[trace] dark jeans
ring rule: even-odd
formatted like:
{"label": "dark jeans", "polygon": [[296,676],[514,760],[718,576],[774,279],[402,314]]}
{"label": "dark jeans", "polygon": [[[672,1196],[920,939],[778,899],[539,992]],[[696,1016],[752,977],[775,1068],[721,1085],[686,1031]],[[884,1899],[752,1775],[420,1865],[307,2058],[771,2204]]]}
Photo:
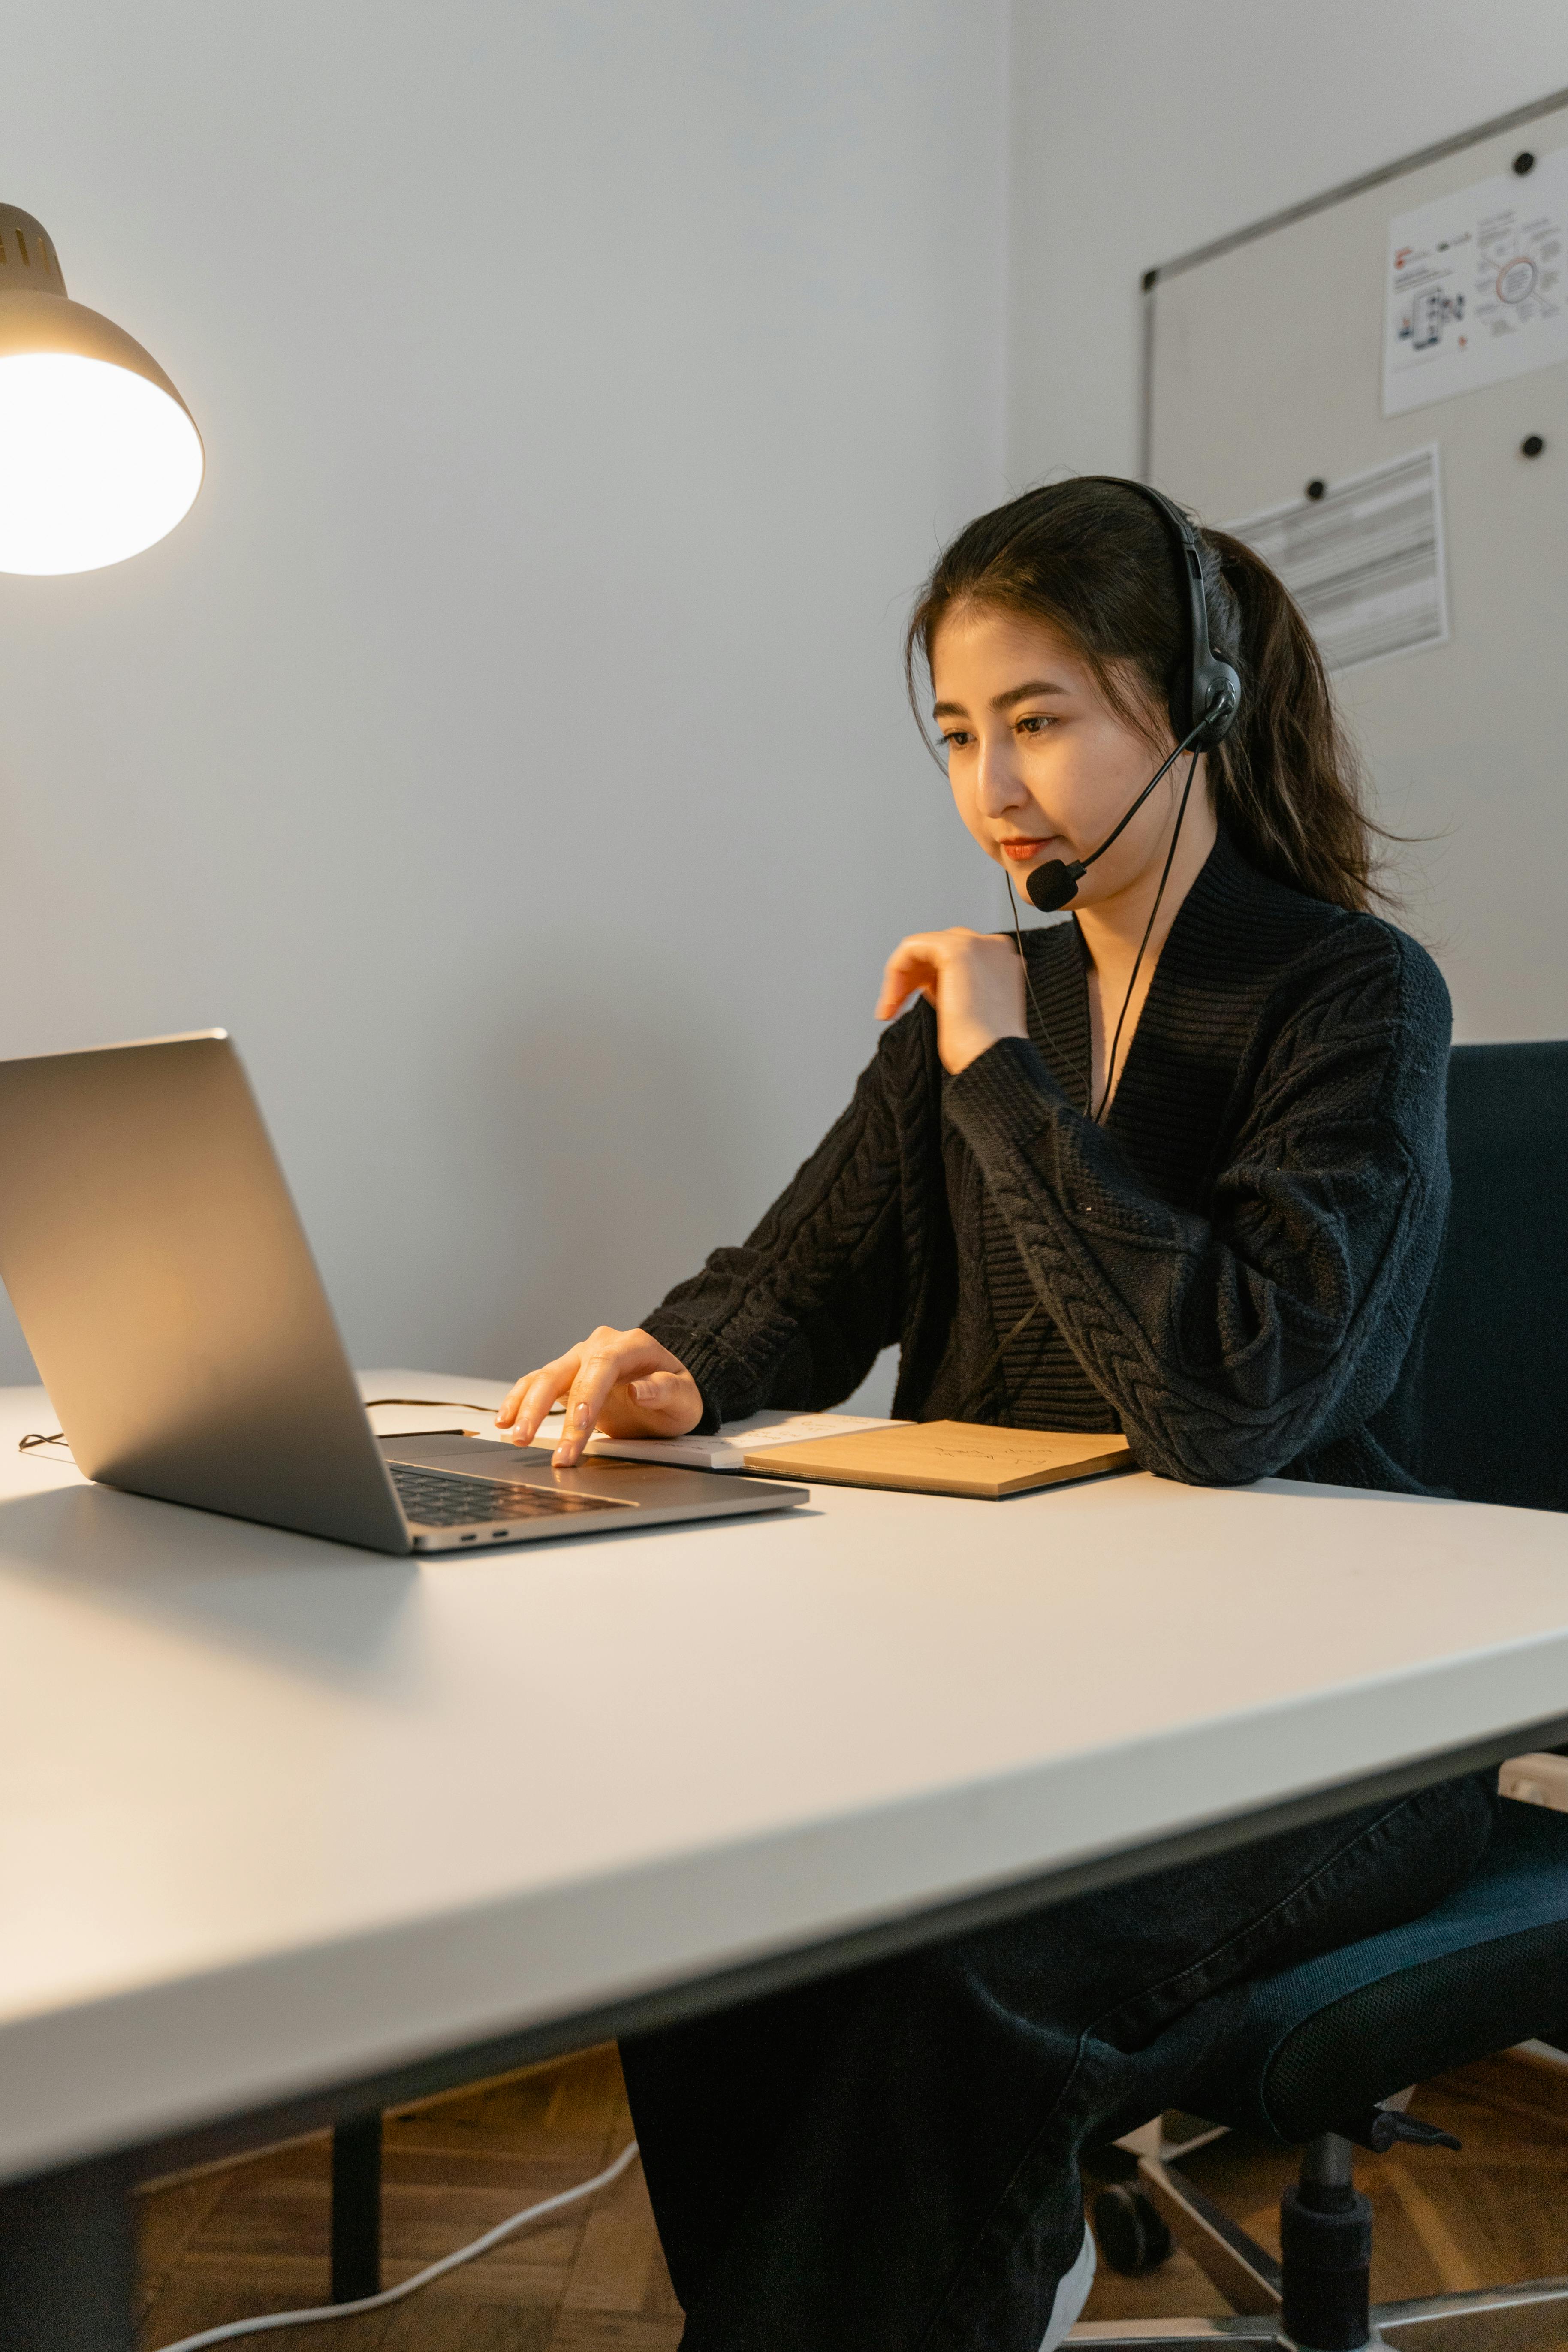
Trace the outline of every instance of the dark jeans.
{"label": "dark jeans", "polygon": [[1244,1980],[1419,1916],[1470,1874],[1481,1857],[1493,1822],[1495,1776],[1465,1779],[1061,1905],[994,1929],[624,2043],[622,2054],[649,2191],[674,2284],[687,2315],[684,2352],[1037,2352],[1057,2285],[1082,2242],[1078,2153],[1179,2102],[1183,2082],[1222,2047]]}

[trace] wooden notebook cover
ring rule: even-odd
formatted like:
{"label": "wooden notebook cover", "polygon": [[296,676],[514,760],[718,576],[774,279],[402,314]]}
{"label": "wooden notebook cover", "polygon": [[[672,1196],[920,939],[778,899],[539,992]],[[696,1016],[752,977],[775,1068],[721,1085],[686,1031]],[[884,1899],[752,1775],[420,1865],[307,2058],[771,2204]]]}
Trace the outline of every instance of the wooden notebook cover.
{"label": "wooden notebook cover", "polygon": [[1033,1431],[939,1420],[746,1451],[743,1465],[750,1475],[994,1499],[1051,1485],[1134,1469],[1125,1438],[1116,1434]]}

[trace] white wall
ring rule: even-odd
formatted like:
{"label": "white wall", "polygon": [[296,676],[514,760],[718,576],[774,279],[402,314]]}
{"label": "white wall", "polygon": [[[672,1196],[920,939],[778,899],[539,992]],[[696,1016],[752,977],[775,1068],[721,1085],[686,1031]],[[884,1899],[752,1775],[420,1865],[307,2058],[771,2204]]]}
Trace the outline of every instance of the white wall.
{"label": "white wall", "polygon": [[[36,212],[55,237],[71,292],[138,334],[182,388],[205,436],[210,474],[193,516],[156,551],[98,576],[0,582],[0,1053],[226,1024],[245,1050],[356,1358],[510,1374],[598,1318],[632,1320],[716,1241],[736,1238],[837,1109],[875,1035],[868,1012],[881,960],[901,929],[988,909],[990,887],[901,708],[899,622],[939,539],[1001,492],[1005,21],[1004,0],[332,0],[67,1],[27,20],[26,66],[0,91],[5,197]],[[19,1340],[3,1330],[0,1379],[27,1376]]]}
{"label": "white wall", "polygon": [[1140,282],[1143,270],[1339,183],[1568,84],[1568,22],[1561,0],[1492,0],[1479,13],[1470,0],[1015,0],[1012,89],[1014,185],[1009,302],[1009,484],[1019,488],[1053,470],[1136,470]]}

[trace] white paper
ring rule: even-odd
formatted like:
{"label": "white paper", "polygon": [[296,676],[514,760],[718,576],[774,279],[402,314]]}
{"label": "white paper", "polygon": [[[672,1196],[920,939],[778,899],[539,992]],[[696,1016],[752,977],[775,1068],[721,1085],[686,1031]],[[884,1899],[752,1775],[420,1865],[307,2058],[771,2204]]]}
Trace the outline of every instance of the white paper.
{"label": "white paper", "polygon": [[1303,611],[1329,668],[1337,671],[1447,642],[1448,631],[1438,448],[1433,444],[1353,477],[1330,483],[1321,500],[1299,499],[1224,526],[1274,569]]}
{"label": "white paper", "polygon": [[[604,1456],[662,1462],[670,1465],[737,1472],[743,1467],[744,1453],[769,1446],[901,1425],[890,1419],[830,1412],[801,1413],[769,1411],[725,1425],[718,1433],[667,1439],[654,1438],[616,1439],[595,1435],[584,1445],[584,1456]],[[534,1440],[536,1445],[553,1447],[564,1425],[560,1412],[542,1422]]]}
{"label": "white paper", "polygon": [[1564,276],[1568,226],[1568,148],[1542,156],[1529,175],[1500,174],[1396,216],[1390,221],[1385,292],[1383,409],[1386,417],[1568,358],[1568,283]]}

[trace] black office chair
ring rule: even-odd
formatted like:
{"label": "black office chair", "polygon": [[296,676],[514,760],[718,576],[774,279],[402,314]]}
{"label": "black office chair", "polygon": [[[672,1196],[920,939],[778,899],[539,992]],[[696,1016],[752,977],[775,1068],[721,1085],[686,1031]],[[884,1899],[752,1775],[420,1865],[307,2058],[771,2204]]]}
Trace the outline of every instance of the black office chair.
{"label": "black office chair", "polygon": [[1458,1046],[1451,1055],[1448,1088],[1448,1147],[1454,1196],[1427,1335],[1421,1393],[1420,1467],[1426,1484],[1468,1499],[1568,1512],[1568,1043]]}
{"label": "black office chair", "polygon": [[[1346,2352],[1377,2342],[1438,2347],[1568,2345],[1568,2276],[1370,2309],[1371,2210],[1351,2176],[1354,2143],[1383,2151],[1398,2138],[1445,2139],[1386,2105],[1412,2083],[1525,2042],[1553,2040],[1568,2014],[1568,1814],[1504,1801],[1499,1832],[1473,1880],[1424,1918],[1255,1983],[1222,2053],[1182,2095],[1194,2115],[1303,2150],[1299,2181],[1283,2199],[1279,2265],[1158,2152],[1139,2158],[1139,2183],[1110,2189],[1098,2212],[1102,2252],[1120,2269],[1152,2268],[1175,2232],[1238,2315],[1227,2320],[1079,2326],[1069,2342],[1162,2352],[1209,2339]],[[1419,1465],[1427,1483],[1469,1499],[1568,1511],[1568,1044],[1457,1047],[1449,1065],[1448,1141],[1455,1192],[1420,1381]]]}

